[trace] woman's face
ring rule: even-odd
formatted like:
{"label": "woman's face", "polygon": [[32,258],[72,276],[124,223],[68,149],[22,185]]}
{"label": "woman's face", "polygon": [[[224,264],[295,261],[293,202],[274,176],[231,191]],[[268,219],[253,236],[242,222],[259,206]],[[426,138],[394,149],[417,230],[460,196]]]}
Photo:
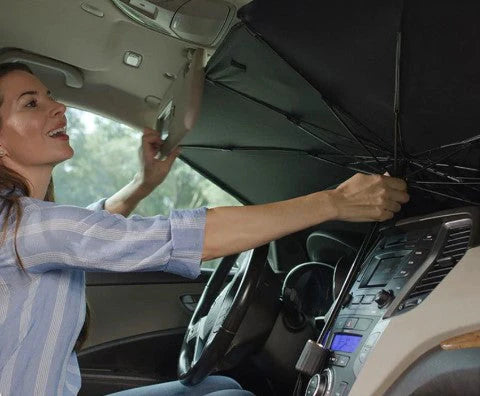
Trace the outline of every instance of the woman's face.
{"label": "woman's face", "polygon": [[68,135],[62,134],[51,137],[49,133],[60,128],[66,128],[65,106],[55,101],[48,90],[38,78],[24,71],[13,71],[0,78],[0,94],[3,98],[3,102],[0,107],[0,147],[6,154],[2,159],[4,165],[13,169],[26,169],[37,167],[53,166],[73,156],[73,150],[69,144]]}

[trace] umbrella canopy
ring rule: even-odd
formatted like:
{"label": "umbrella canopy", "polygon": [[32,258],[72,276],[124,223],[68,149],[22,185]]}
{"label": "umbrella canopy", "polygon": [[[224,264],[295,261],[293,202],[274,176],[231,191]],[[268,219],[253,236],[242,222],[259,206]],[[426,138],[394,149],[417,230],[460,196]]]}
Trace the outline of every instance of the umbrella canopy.
{"label": "umbrella canopy", "polygon": [[342,0],[334,2],[315,0],[296,2],[281,0],[256,0],[240,10],[239,15],[243,22],[233,29],[207,65],[207,79],[201,116],[194,130],[184,141],[184,159],[248,202],[258,203],[287,198],[334,186],[357,171],[394,174],[408,180],[413,198],[407,209],[410,214],[480,203],[480,152],[477,144],[480,131],[480,45],[480,30],[476,20],[480,10],[480,4],[466,1],[456,2],[371,0],[364,2]]}

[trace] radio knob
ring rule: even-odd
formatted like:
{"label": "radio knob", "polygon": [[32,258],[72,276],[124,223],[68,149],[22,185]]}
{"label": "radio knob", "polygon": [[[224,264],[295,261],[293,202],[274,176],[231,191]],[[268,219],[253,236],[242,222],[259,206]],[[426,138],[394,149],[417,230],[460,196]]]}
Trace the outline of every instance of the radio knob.
{"label": "radio knob", "polygon": [[377,294],[374,301],[378,304],[378,308],[383,308],[387,306],[393,301],[394,297],[393,291],[391,290],[387,291],[383,289],[377,293]]}

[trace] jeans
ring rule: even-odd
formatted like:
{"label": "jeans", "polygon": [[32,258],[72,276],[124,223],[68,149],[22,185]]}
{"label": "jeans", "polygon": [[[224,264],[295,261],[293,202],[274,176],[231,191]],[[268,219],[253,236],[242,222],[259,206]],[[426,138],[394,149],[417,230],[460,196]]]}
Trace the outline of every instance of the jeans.
{"label": "jeans", "polygon": [[254,396],[254,394],[248,391],[242,389],[240,385],[234,380],[228,377],[222,376],[210,376],[195,386],[185,386],[178,381],[174,381],[136,388],[118,392],[108,395],[109,396],[202,396],[206,395],[211,396]]}

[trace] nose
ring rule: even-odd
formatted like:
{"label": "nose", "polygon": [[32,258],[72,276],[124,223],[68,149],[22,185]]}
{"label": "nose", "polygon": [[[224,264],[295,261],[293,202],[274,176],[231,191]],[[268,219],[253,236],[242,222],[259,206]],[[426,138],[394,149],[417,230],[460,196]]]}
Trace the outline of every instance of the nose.
{"label": "nose", "polygon": [[51,116],[55,117],[62,116],[65,114],[66,110],[66,106],[62,103],[56,102],[58,101],[52,101],[52,107],[50,112]]}

